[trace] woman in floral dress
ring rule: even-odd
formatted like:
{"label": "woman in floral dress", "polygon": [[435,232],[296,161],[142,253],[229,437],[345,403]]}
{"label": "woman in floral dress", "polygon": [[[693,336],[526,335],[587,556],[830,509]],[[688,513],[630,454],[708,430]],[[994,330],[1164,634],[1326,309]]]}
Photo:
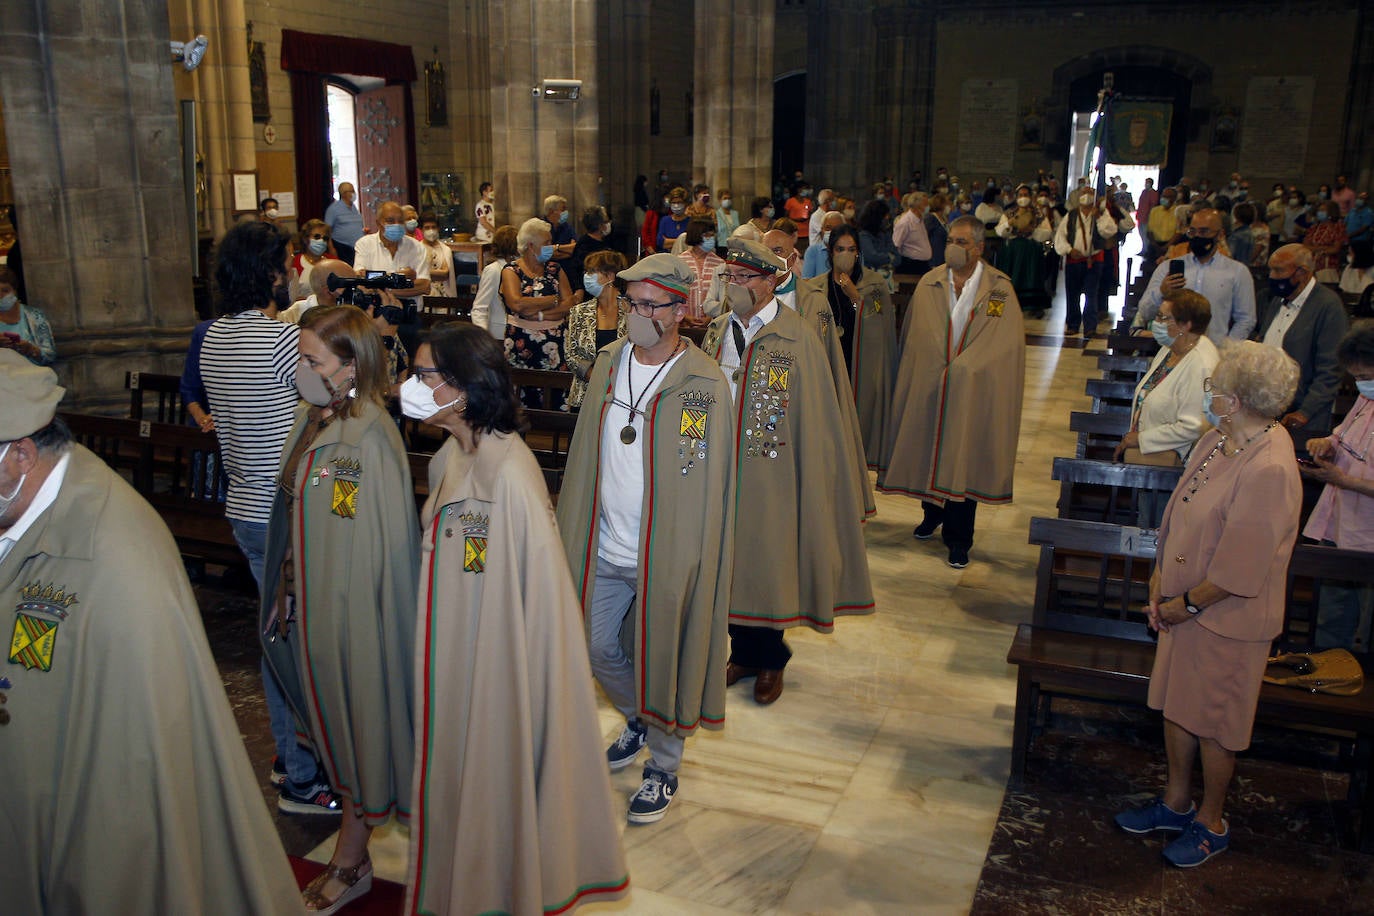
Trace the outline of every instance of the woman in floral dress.
{"label": "woman in floral dress", "polygon": [[[534,218],[523,222],[517,234],[518,258],[502,270],[500,291],[507,315],[505,351],[509,365],[518,369],[562,370],[566,368],[563,351],[565,320],[574,303],[569,281],[557,261],[553,260],[550,224],[541,219]],[[521,393],[525,407],[557,409],[559,404],[544,405],[538,388],[526,388]]]}

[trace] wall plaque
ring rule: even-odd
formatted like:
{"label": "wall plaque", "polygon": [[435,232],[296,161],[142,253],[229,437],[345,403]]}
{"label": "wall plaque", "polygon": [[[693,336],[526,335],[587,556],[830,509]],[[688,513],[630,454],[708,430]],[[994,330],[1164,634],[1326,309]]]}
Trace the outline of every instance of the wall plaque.
{"label": "wall plaque", "polygon": [[1316,78],[1304,76],[1254,77],[1249,80],[1241,130],[1241,145],[1238,168],[1243,174],[1291,179],[1304,173]]}
{"label": "wall plaque", "polygon": [[1014,155],[1023,121],[1018,110],[1018,79],[972,79],[963,82],[959,118],[958,166],[970,187],[977,182],[974,174],[1005,175],[1012,171]]}

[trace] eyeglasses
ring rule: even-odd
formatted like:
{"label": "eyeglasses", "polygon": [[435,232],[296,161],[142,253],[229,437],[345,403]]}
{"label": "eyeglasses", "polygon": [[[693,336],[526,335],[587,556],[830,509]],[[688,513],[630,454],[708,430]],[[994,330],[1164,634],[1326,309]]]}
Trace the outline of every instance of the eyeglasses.
{"label": "eyeglasses", "polygon": [[726,283],[745,284],[765,276],[766,275],[752,272],[744,273],[726,272],[722,272],[718,274]]}
{"label": "eyeglasses", "polygon": [[412,375],[420,377],[423,382],[426,376],[431,375],[438,376],[441,383],[446,382],[442,370],[436,367],[424,367],[416,365],[412,365],[410,370]]}
{"label": "eyeglasses", "polygon": [[1215,387],[1211,378],[1210,377],[1203,380],[1203,391],[1207,393],[1219,394],[1224,397],[1231,395]]}
{"label": "eyeglasses", "polygon": [[639,315],[647,317],[651,317],[656,309],[673,307],[681,304],[685,300],[674,300],[667,302],[657,302],[649,300],[639,300],[631,299],[627,297],[623,301],[627,302],[632,309]]}
{"label": "eyeglasses", "polygon": [[1201,238],[1208,239],[1217,237],[1219,231],[1212,229],[1190,228],[1187,232],[1188,237],[1193,238]]}

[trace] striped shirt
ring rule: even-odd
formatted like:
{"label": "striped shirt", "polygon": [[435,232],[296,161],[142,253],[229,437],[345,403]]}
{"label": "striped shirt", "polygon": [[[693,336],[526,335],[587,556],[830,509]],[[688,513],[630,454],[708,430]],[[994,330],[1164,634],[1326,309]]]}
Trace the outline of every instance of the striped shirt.
{"label": "striped shirt", "polygon": [[298,396],[295,386],[299,328],[270,318],[255,308],[216,320],[206,333],[200,356],[200,370],[215,421],[222,457],[229,479],[226,514],[229,519],[266,524],[270,517],[282,450],[293,423]]}

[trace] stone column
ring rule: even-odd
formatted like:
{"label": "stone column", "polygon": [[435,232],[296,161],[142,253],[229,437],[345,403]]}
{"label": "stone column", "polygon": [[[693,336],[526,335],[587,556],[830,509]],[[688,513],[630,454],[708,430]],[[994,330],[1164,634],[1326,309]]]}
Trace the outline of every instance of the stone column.
{"label": "stone column", "polygon": [[775,0],[696,0],[694,92],[695,96],[693,160],[704,181],[713,188],[730,187],[738,204],[771,192],[773,128],[773,35]]}
{"label": "stone column", "polygon": [[1374,108],[1374,5],[1367,2],[1360,5],[1356,39],[1352,55],[1350,88],[1343,129],[1341,168],[1347,176],[1351,187],[1358,189],[1368,188],[1374,181]]}
{"label": "stone column", "polygon": [[883,6],[872,12],[877,37],[874,58],[875,81],[868,123],[867,172],[870,176],[891,175],[903,190],[907,176],[916,168],[930,176],[930,145],[933,128],[933,97],[936,61],[936,16],[932,0],[911,0],[900,6]]}
{"label": "stone column", "polygon": [[598,101],[600,122],[600,158],[609,210],[614,222],[632,232],[634,223],[633,182],[637,174],[653,175],[658,166],[652,163],[649,114],[650,102],[650,60],[656,50],[651,39],[651,4],[638,0],[604,0],[598,6],[598,34],[605,37],[598,47],[598,79],[604,87],[615,87],[613,92],[601,93]]}
{"label": "stone column", "polygon": [[82,408],[111,407],[123,400],[124,371],[178,371],[192,321],[191,266],[179,150],[179,128],[171,72],[166,0],[139,0],[94,4],[77,0],[9,0],[0,48],[0,93],[3,97],[16,203],[19,207],[30,303],[42,309],[54,328],[59,356],[58,371],[69,391],[69,405]]}
{"label": "stone column", "polygon": [[[491,107],[493,180],[499,200],[504,200],[508,218],[517,223],[531,214],[542,214],[542,199],[555,192],[567,198],[575,224],[582,209],[597,201],[599,100],[596,70],[597,57],[596,12],[594,0],[568,0],[554,4],[535,0],[494,0],[488,4],[490,47],[505,49],[491,58]],[[576,102],[548,102],[532,96],[532,89],[544,78],[582,80],[581,99]]]}
{"label": "stone column", "polygon": [[869,172],[868,132],[863,129],[872,100],[875,81],[873,54],[864,49],[873,49],[877,38],[871,0],[817,0],[807,5],[807,87],[804,161],[806,174],[818,187],[831,187],[841,194],[865,201],[875,176]]}
{"label": "stone column", "polygon": [[[449,122],[453,127],[453,160],[455,171],[468,176],[467,191],[468,199],[463,202],[463,219],[471,221],[481,182],[492,179],[491,130],[492,118],[491,47],[484,38],[488,33],[488,6],[484,3],[449,4],[449,47],[453,50],[445,64],[448,71]],[[510,201],[497,197],[496,226],[510,220]]]}

